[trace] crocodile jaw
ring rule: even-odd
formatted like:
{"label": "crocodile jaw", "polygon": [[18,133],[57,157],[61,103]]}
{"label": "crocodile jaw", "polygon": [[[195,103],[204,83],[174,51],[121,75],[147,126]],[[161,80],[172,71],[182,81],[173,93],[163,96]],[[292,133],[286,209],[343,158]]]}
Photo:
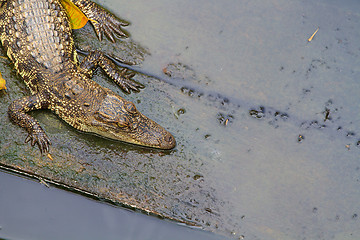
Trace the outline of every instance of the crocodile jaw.
{"label": "crocodile jaw", "polygon": [[112,93],[109,93],[102,102],[98,110],[94,112],[93,116],[86,124],[85,131],[91,132],[107,138],[118,140],[138,145],[162,149],[171,149],[175,147],[176,143],[175,139],[171,134],[158,124],[142,114],[138,111],[133,103],[124,99],[119,96]]}

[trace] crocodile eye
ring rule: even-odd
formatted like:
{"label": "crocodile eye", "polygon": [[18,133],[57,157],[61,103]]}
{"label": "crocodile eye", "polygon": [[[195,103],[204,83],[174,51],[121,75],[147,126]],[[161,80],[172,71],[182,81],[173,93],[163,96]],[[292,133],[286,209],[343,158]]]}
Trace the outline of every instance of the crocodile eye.
{"label": "crocodile eye", "polygon": [[129,121],[127,117],[126,116],[123,116],[119,117],[119,118],[117,122],[118,127],[123,128],[128,127],[129,125]]}
{"label": "crocodile eye", "polygon": [[135,106],[132,102],[127,102],[124,106],[125,108],[128,112],[133,114],[137,112],[137,110]]}

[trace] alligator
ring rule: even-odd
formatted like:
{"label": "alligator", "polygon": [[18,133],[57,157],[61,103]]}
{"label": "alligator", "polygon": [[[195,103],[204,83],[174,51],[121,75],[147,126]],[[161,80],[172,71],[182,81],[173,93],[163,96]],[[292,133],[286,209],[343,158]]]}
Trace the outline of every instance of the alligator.
{"label": "alligator", "polygon": [[[13,101],[8,108],[8,115],[12,122],[25,129],[29,135],[25,138],[25,143],[30,142],[32,146],[38,145],[41,153],[48,153],[51,143],[49,138],[37,120],[28,114],[29,111],[41,109],[50,109],[68,124],[81,131],[93,133],[103,137],[148,147],[163,149],[173,149],[176,144],[175,138],[161,126],[139,112],[133,103],[124,99],[109,89],[101,86],[91,79],[95,70],[99,67],[126,92],[139,91],[142,85],[132,80],[134,74],[126,69],[120,71],[112,60],[104,53],[98,50],[89,51],[82,61],[78,60],[77,50],[73,42],[72,32],[67,14],[59,0],[0,0],[0,39],[3,47],[17,72],[30,90],[31,95]],[[122,37],[126,35],[122,29],[127,23],[119,19],[98,5],[88,0],[69,0],[79,8],[91,21],[97,35],[100,40],[104,34],[114,42],[114,36]]]}

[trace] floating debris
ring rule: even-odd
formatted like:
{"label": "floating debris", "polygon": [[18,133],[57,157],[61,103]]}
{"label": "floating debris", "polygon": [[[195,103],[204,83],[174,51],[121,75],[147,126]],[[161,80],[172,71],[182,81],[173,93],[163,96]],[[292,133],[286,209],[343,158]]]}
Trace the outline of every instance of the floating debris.
{"label": "floating debris", "polygon": [[298,137],[298,141],[299,143],[303,141],[305,139],[304,135],[299,134]]}
{"label": "floating debris", "polygon": [[265,117],[265,108],[266,107],[260,106],[258,110],[256,109],[250,109],[249,112],[250,116],[255,117],[253,118],[261,119]]}
{"label": "floating debris", "polygon": [[328,120],[331,120],[330,113],[330,109],[326,108],[325,107],[325,111],[323,112],[325,116],[324,118],[324,122]]}
{"label": "floating debris", "polygon": [[211,136],[211,134],[207,134],[203,137],[206,139],[210,138]]}
{"label": "floating debris", "polygon": [[180,108],[177,112],[178,115],[181,115],[186,113],[186,110],[184,108]]}
{"label": "floating debris", "polygon": [[218,121],[221,125],[227,126],[229,124],[233,122],[234,116],[231,114],[218,113],[217,117]]}
{"label": "floating debris", "polygon": [[318,32],[319,28],[319,26],[316,30],[311,36],[308,40],[308,42],[311,42],[317,32]]}

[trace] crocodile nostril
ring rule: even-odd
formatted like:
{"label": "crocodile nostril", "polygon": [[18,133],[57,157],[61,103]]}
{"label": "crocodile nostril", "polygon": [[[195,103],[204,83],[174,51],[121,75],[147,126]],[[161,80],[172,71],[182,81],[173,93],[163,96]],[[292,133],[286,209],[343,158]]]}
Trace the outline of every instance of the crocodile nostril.
{"label": "crocodile nostril", "polygon": [[171,135],[169,135],[165,137],[165,140],[168,142],[173,142],[173,136]]}
{"label": "crocodile nostril", "polygon": [[163,146],[164,145],[163,147],[166,149],[171,149],[175,147],[176,143],[175,139],[169,132],[164,138],[164,142]]}

